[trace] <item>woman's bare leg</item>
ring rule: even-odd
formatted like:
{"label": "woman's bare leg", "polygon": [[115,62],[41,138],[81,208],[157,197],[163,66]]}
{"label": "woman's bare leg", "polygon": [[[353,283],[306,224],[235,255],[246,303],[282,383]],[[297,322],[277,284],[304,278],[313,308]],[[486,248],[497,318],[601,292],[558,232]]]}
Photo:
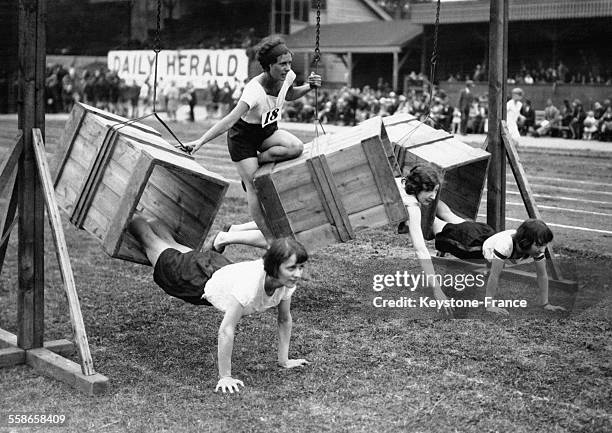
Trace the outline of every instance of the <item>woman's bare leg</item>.
{"label": "woman's bare leg", "polygon": [[259,167],[258,159],[253,157],[238,161],[236,164],[239,174],[245,186],[247,194],[247,200],[249,212],[257,226],[267,240],[271,241],[273,237],[271,230],[267,226],[256,192],[253,181],[254,175]]}
{"label": "woman's bare leg", "polygon": [[281,130],[277,130],[262,143],[261,152],[258,158],[260,165],[269,162],[277,162],[284,161],[296,158],[300,156],[303,150],[303,143],[296,137],[287,131]]}
{"label": "woman's bare leg", "polygon": [[232,224],[227,231],[230,232],[234,232],[252,230],[259,230],[258,226],[257,225],[254,221],[251,221],[246,223],[240,224]]}
{"label": "woman's bare leg", "polygon": [[146,255],[153,267],[154,267],[161,253],[168,248],[174,248],[174,246],[167,242],[156,234],[154,232],[150,224],[143,217],[137,216],[130,221],[128,228],[130,232],[140,243],[145,252]]}
{"label": "woman's bare leg", "polygon": [[233,231],[227,232],[219,232],[213,242],[213,249],[218,251],[231,244],[240,244],[266,249],[268,244],[265,238],[260,230],[256,229],[256,230]]}

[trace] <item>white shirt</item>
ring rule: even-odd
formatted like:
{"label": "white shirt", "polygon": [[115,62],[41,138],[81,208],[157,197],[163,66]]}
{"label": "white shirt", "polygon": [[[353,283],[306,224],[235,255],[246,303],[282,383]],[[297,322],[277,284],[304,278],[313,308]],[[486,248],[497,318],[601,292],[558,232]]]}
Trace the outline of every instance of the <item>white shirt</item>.
{"label": "white shirt", "polygon": [[[241,118],[245,122],[253,124],[261,124],[263,115],[267,112],[276,108],[281,108],[285,101],[286,93],[295,80],[296,76],[293,71],[289,71],[286,76],[278,96],[268,95],[262,85],[255,78],[248,82],[244,88],[241,96],[239,100],[244,102],[248,105],[249,109]],[[281,118],[280,112],[277,119]]]}
{"label": "white shirt", "polygon": [[225,266],[215,272],[206,284],[204,296],[213,306],[222,311],[226,311],[232,298],[236,299],[244,308],[244,315],[249,315],[255,312],[260,312],[276,306],[283,300],[289,300],[296,288],[283,286],[275,290],[271,296],[267,295],[264,289],[266,273],[263,266],[263,259],[237,263]]}
{"label": "white shirt", "polygon": [[[533,258],[527,256],[512,258],[512,254],[515,253],[515,247],[513,237],[516,232],[517,231],[513,229],[500,232],[488,238],[483,244],[483,255],[487,261],[491,261],[494,259],[498,259],[515,264],[524,263],[529,261]],[[545,258],[544,253],[539,256],[533,259],[537,261]]]}

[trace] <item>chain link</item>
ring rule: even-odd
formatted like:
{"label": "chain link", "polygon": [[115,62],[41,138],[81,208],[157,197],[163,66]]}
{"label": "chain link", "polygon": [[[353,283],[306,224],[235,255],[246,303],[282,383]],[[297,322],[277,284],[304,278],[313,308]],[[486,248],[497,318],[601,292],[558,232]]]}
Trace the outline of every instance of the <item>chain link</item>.
{"label": "chain link", "polygon": [[321,5],[321,0],[317,0],[316,24],[316,31],[315,46],[313,62],[318,66],[318,62],[321,60],[320,47],[320,27]]}
{"label": "chain link", "polygon": [[161,50],[161,40],[160,36],[161,32],[161,18],[162,0],[157,0],[157,5],[156,30],[153,51],[158,54]]}

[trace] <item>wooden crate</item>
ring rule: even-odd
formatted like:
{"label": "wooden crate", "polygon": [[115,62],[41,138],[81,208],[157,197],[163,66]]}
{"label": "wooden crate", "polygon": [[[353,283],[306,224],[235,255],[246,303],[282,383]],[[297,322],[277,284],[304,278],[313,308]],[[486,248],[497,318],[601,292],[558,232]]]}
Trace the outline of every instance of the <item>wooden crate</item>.
{"label": "wooden crate", "polygon": [[[394,146],[394,152],[403,173],[407,174],[414,165],[421,163],[430,163],[442,174],[442,184],[437,199],[445,202],[458,215],[464,218],[476,220],[484,186],[486,180],[490,154],[482,149],[473,147],[455,138],[450,134],[442,130],[437,130],[418,121],[414,116],[403,114],[382,118],[390,139]],[[426,238],[432,238],[431,225],[434,217],[435,202],[428,209],[424,209],[423,227]]]}
{"label": "wooden crate", "polygon": [[201,247],[212,224],[228,186],[228,182],[220,176],[205,169],[190,156],[177,150],[163,139],[157,131],[143,124],[121,125],[127,120],[82,104],[76,104],[66,125],[61,141],[64,148],[55,178],[55,192],[59,206],[67,213],[74,225],[85,230],[103,243],[103,248],[110,256],[148,265],[148,261],[138,243],[125,229],[135,210],[142,211],[145,217],[157,217],[170,228],[178,242],[196,249]]}
{"label": "wooden crate", "polygon": [[321,136],[306,144],[303,154],[297,159],[275,164],[266,164],[256,172],[254,181],[267,222],[275,237],[293,236],[304,244],[309,250],[332,243],[346,241],[355,237],[355,232],[361,229],[380,226],[405,220],[407,215],[394,181],[394,175],[389,156],[385,151],[386,132],[379,117],[340,133]]}

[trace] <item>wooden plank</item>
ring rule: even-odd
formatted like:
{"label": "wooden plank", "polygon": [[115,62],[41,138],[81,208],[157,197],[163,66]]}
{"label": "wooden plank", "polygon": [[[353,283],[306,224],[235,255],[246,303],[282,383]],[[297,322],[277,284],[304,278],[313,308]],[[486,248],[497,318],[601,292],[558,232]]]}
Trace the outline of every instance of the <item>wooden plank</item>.
{"label": "wooden plank", "polygon": [[146,186],[150,174],[152,169],[149,155],[143,154],[134,168],[126,189],[119,198],[119,202],[116,208],[116,212],[112,215],[108,230],[103,239],[103,249],[110,255],[114,257],[118,252],[126,228],[136,207],[138,200]]}
{"label": "wooden plank", "polygon": [[14,334],[1,328],[0,329],[0,348],[4,348],[13,346],[17,346],[17,336]]}
{"label": "wooden plank", "polygon": [[41,348],[26,351],[26,363],[42,374],[63,382],[77,389],[90,396],[105,394],[108,390],[109,384],[108,378],[98,373],[87,375],[83,374],[79,365],[49,350]]}
{"label": "wooden plank", "polygon": [[[502,120],[500,125],[502,141],[505,148],[509,163],[514,176],[525,207],[530,218],[542,219],[537,206],[531,188],[515,147],[509,138],[509,134],[506,123]],[[560,268],[556,262],[551,245],[546,247],[546,255],[550,268],[553,280],[563,280]]]}
{"label": "wooden plank", "polygon": [[16,214],[18,206],[18,185],[16,179],[16,171],[13,175],[12,180],[9,181],[12,187],[9,193],[11,194],[5,211],[0,219],[0,226],[2,229],[0,232],[0,274],[2,270],[8,246],[8,241],[16,219]]}
{"label": "wooden plank", "polygon": [[15,143],[9,151],[7,156],[0,164],[0,191],[1,193],[5,186],[9,185],[9,181],[13,175],[17,167],[23,148],[22,134],[20,130],[17,135]]}
{"label": "wooden plank", "polygon": [[257,191],[257,195],[261,205],[266,223],[273,234],[277,238],[289,236],[293,236],[293,231],[284,208],[277,191],[271,175],[275,164],[269,163],[260,168],[254,179],[255,187]]}
{"label": "wooden plank", "polygon": [[[74,345],[71,341],[64,339],[45,342],[43,347],[48,349],[63,356],[71,355],[74,351]],[[0,348],[17,347],[17,336],[12,333],[0,328]]]}
{"label": "wooden plank", "polygon": [[77,347],[81,361],[82,372],[86,375],[94,375],[93,363],[89,349],[88,343],[73,275],[58,208],[55,200],[52,179],[48,168],[42,135],[39,129],[34,128],[33,133],[33,146],[41,182],[43,188],[47,212],[55,244],[57,256],[66,293],[68,299],[71,322],[74,334],[75,343]]}
{"label": "wooden plank", "polygon": [[106,170],[108,164],[111,158],[118,139],[118,134],[113,129],[108,129],[104,139],[94,160],[83,185],[73,214],[72,220],[77,227],[82,227],[82,224],[101,184],[101,180]]}
{"label": "wooden plank", "polygon": [[372,173],[382,202],[385,208],[389,223],[398,223],[407,219],[408,215],[402,202],[400,194],[396,186],[392,170],[389,165],[387,156],[381,149],[379,144],[376,140],[368,139],[361,143]]}
{"label": "wooden plank", "polygon": [[317,191],[326,216],[329,222],[335,230],[338,240],[344,242],[354,238],[354,233],[341,199],[335,186],[334,178],[331,174],[324,155],[319,156],[306,160],[311,174],[311,179]]}
{"label": "wooden plank", "polygon": [[54,184],[56,185],[63,173],[64,168],[72,152],[75,141],[79,133],[80,126],[84,118],[84,109],[81,104],[76,103],[71,111],[69,118],[62,132],[59,143],[64,145],[61,154],[54,178],[55,180]]}
{"label": "wooden plank", "polygon": [[0,351],[0,368],[8,367],[12,367],[17,365],[24,364],[26,359],[26,351],[23,349],[17,347],[1,348]]}
{"label": "wooden plank", "polygon": [[75,348],[74,343],[68,340],[64,339],[59,339],[61,340],[56,340],[45,342],[43,347],[46,349],[51,351],[61,356],[71,356],[74,352]]}

